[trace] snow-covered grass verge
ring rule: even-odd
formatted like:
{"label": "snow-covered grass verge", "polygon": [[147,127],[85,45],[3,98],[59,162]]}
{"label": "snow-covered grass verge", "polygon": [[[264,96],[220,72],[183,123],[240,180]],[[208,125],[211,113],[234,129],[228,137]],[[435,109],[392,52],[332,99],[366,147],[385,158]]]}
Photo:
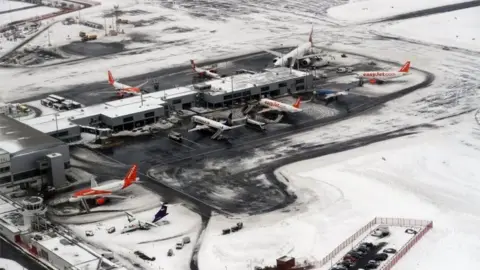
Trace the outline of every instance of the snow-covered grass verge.
{"label": "snow-covered grass verge", "polygon": [[478,16],[480,13],[480,6],[472,8],[417,18],[402,21],[392,24],[383,25],[379,30],[391,36],[404,38],[410,40],[419,41],[425,43],[431,43],[451,47],[463,48],[476,51],[480,51],[480,23]]}
{"label": "snow-covered grass verge", "polygon": [[327,13],[333,18],[343,21],[353,22],[372,21],[393,16],[415,11],[443,6],[457,3],[468,2],[464,0],[445,0],[427,1],[405,0],[401,1],[391,0],[367,0],[365,1],[358,1],[330,8]]}

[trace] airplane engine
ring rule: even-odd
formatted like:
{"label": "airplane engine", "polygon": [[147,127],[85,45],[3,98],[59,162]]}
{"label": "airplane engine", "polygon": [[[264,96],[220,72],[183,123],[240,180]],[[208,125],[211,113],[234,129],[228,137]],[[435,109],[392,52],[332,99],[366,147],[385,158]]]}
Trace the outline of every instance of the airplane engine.
{"label": "airplane engine", "polygon": [[95,200],[96,204],[97,205],[101,205],[105,204],[106,200],[105,198],[98,198]]}
{"label": "airplane engine", "polygon": [[304,67],[306,67],[310,65],[311,64],[311,60],[308,58],[303,59],[301,61],[301,65]]}
{"label": "airplane engine", "polygon": [[372,84],[374,84],[378,82],[374,79],[371,79],[368,81]]}
{"label": "airplane engine", "polygon": [[273,63],[277,62],[277,61],[281,58],[277,57],[273,59]]}

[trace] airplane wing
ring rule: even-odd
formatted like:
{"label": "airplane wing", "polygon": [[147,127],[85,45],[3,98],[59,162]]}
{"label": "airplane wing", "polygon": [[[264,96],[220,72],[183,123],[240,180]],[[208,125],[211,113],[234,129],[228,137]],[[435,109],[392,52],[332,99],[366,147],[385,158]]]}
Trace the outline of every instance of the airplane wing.
{"label": "airplane wing", "polygon": [[131,222],[135,220],[136,218],[132,215],[134,214],[129,213],[131,212],[126,211],[125,212],[127,216],[128,222]]}
{"label": "airplane wing", "polygon": [[155,227],[160,227],[158,225],[150,222],[145,221],[141,221],[144,223],[150,226]]}
{"label": "airplane wing", "polygon": [[282,57],[283,55],[281,53],[271,50],[267,49],[263,49],[264,51],[269,53],[278,57]]}
{"label": "airplane wing", "polygon": [[273,108],[269,108],[271,107],[263,109],[260,111],[256,113],[259,114],[271,111],[279,111],[277,109]]}
{"label": "airplane wing", "polygon": [[120,199],[127,199],[127,197],[118,195],[110,194],[102,194],[101,197],[115,198]]}
{"label": "airplane wing", "polygon": [[209,129],[209,126],[205,125],[197,125],[193,128],[188,130],[188,132],[190,132],[202,130]]}
{"label": "airplane wing", "polygon": [[148,80],[143,83],[134,87],[139,88],[140,88],[148,83],[149,81]]}

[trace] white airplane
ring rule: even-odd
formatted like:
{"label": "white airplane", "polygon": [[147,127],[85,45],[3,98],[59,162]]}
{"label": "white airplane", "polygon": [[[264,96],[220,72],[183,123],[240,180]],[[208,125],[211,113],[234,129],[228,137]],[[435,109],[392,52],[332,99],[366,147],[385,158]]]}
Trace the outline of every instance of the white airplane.
{"label": "white airplane", "polygon": [[95,199],[97,205],[103,205],[107,199],[104,198],[111,198],[126,199],[127,197],[116,195],[114,193],[125,189],[134,183],[138,182],[137,171],[137,165],[133,165],[130,169],[126,175],[123,180],[116,180],[106,184],[100,185],[92,178],[91,181],[91,188],[83,189],[74,193],[69,199],[69,202],[76,202],[87,199]]}
{"label": "white airplane", "polygon": [[244,124],[232,126],[233,122],[237,121],[239,120],[232,120],[232,113],[230,113],[227,119],[227,121],[217,121],[201,116],[192,116],[191,121],[196,124],[196,126],[188,131],[189,132],[197,131],[202,130],[210,130],[214,132],[214,133],[211,137],[211,139],[216,139],[225,131],[234,129],[239,127],[244,126]]}
{"label": "white airplane", "polygon": [[313,91],[314,96],[321,99],[325,101],[327,105],[333,101],[338,99],[339,96],[344,96],[349,94],[350,89],[348,89],[343,91],[323,90],[317,90]]}
{"label": "white airplane", "polygon": [[381,84],[386,81],[408,75],[410,74],[409,70],[410,66],[410,61],[407,61],[401,68],[399,71],[364,71],[356,72],[355,74],[359,79],[359,85],[362,86],[364,82],[364,79],[368,80],[371,84]]}
{"label": "white airplane", "polygon": [[137,219],[134,215],[129,212],[125,212],[127,216],[128,222],[124,227],[121,232],[122,234],[140,229],[141,230],[147,230],[151,228],[152,227],[158,227],[158,225],[154,223],[158,221],[168,215],[167,210],[167,206],[164,204],[162,204],[161,209],[156,213],[152,222],[144,221]]}
{"label": "white airplane", "polygon": [[200,76],[213,78],[217,79],[221,78],[221,75],[217,74],[215,69],[206,69],[197,67],[194,61],[195,60],[190,60],[192,69],[196,73]]}
{"label": "white airplane", "polygon": [[300,108],[301,102],[301,98],[299,97],[293,105],[291,105],[276,101],[264,98],[259,101],[259,104],[267,108],[264,109],[256,113],[260,114],[271,111],[294,113],[300,112],[303,110],[301,109]]}
{"label": "white airplane", "polygon": [[273,61],[275,67],[292,67],[298,62],[302,67],[306,67],[313,66],[318,67],[328,65],[330,62],[324,58],[325,55],[317,54],[313,54],[313,42],[312,38],[313,30],[313,26],[309,36],[308,42],[300,44],[293,50],[286,54],[282,54],[278,52],[270,50],[265,49],[263,50],[277,57]]}
{"label": "white airplane", "polygon": [[120,97],[123,97],[129,95],[140,95],[141,93],[141,87],[148,83],[148,81],[145,82],[139,85],[134,87],[120,83],[114,79],[112,74],[111,71],[108,71],[108,80],[109,84],[113,86],[117,92]]}

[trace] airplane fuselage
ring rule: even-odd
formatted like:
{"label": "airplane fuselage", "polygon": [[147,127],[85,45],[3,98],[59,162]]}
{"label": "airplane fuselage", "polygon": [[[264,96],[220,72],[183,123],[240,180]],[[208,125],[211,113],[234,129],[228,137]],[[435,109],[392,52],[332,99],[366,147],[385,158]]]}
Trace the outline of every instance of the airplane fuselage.
{"label": "airplane fuselage", "polygon": [[93,199],[105,196],[106,195],[122,190],[124,185],[124,182],[120,180],[114,180],[114,181],[103,185],[99,185],[99,186],[86,189],[75,192],[71,198],[70,197],[70,202],[73,202],[78,201],[82,199]]}
{"label": "airplane fuselage", "polygon": [[311,51],[312,45],[311,41],[300,45],[299,46],[283,56],[279,58],[278,57],[274,63],[275,68],[276,67],[289,66],[292,59],[298,59],[302,57],[310,51]]}
{"label": "airplane fuselage", "polygon": [[213,129],[220,130],[226,130],[231,129],[230,127],[221,123],[201,116],[193,116],[192,119],[193,122],[198,124],[205,125]]}
{"label": "airplane fuselage", "polygon": [[194,69],[196,73],[201,74],[201,75],[209,77],[219,79],[217,78],[221,78],[221,76],[220,75],[209,70],[198,68],[195,67]]}
{"label": "airplane fuselage", "polygon": [[266,107],[269,107],[276,110],[284,112],[298,112],[302,111],[302,110],[291,105],[283,103],[268,99],[264,98],[259,101],[259,104]]}
{"label": "airplane fuselage", "polygon": [[367,72],[358,72],[357,74],[360,78],[365,79],[381,80],[382,81],[388,80],[404,76],[410,74],[409,72],[403,72],[393,71],[395,72],[389,71],[369,71]]}

